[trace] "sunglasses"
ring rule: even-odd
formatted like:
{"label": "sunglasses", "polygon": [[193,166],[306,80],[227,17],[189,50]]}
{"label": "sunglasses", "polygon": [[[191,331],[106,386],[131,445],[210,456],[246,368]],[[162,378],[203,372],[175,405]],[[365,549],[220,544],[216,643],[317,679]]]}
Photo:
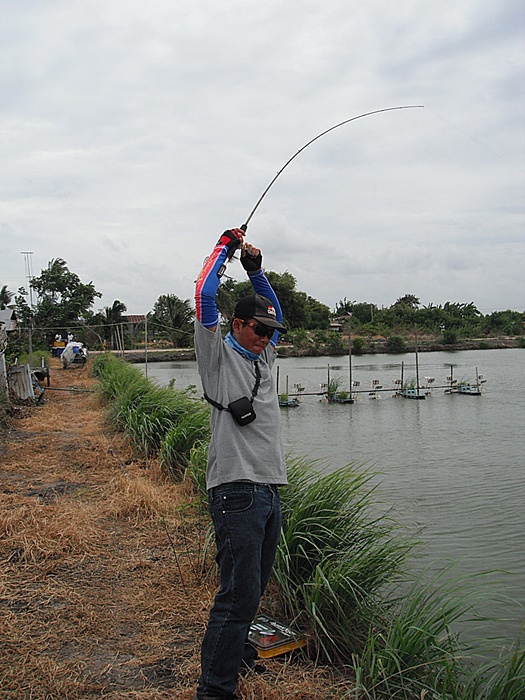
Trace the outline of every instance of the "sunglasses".
{"label": "sunglasses", "polygon": [[242,324],[245,326],[249,326],[256,335],[260,337],[266,337],[270,339],[274,334],[276,329],[267,326],[262,324],[257,324],[251,321],[244,321],[243,319]]}

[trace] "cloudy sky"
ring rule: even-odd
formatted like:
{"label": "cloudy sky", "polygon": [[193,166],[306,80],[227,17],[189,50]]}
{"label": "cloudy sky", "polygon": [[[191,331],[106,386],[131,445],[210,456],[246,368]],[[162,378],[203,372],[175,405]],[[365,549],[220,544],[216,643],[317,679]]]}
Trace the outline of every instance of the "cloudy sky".
{"label": "cloudy sky", "polygon": [[[298,288],[333,308],[343,298],[389,306],[406,293],[415,294],[423,303],[474,302],[484,314],[499,309],[525,310],[525,9],[521,0],[365,0],[148,0],[0,0],[2,21],[0,25],[0,284],[15,292],[25,281],[25,250],[35,276],[54,258],[63,258],[70,269],[103,294],[94,310],[122,300],[130,313],[147,313],[161,293],[193,298],[193,282],[203,261],[223,229],[243,224],[270,179],[299,148],[322,131],[362,113],[408,104],[425,107],[380,113],[340,126],[308,147],[282,173],[250,221],[248,240],[262,247],[266,268],[295,275]],[[231,264],[228,273],[240,280],[243,276],[239,263]]]}

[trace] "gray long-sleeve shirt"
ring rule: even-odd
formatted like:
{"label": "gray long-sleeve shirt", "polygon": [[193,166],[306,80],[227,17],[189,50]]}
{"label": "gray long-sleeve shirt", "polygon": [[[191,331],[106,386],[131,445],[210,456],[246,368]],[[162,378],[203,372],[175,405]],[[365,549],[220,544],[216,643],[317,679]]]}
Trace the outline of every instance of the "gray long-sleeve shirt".
{"label": "gray long-sleeve shirt", "polygon": [[[274,348],[269,344],[260,355],[259,366],[261,377],[260,385],[253,404],[257,419],[245,426],[239,426],[229,412],[211,407],[211,427],[212,435],[208,455],[206,484],[208,489],[231,481],[248,480],[258,483],[287,484],[286,469],[281,434],[280,411],[276,389],[271,372],[276,355]],[[196,320],[195,325],[195,347],[199,373],[205,393],[212,399],[226,407],[231,402],[244,396],[251,397],[256,378],[253,362],[246,359],[223,341],[219,328],[211,332]]]}

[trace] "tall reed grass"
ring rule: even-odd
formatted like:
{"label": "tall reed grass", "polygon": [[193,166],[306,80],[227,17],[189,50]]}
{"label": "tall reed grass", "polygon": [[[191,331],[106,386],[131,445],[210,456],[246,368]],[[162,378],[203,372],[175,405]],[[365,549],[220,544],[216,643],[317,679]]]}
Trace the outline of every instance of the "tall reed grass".
{"label": "tall reed grass", "polygon": [[463,642],[457,629],[470,625],[481,627],[484,620],[476,611],[480,601],[492,597],[486,574],[459,578],[449,566],[437,573],[412,576],[411,569],[419,542],[406,536],[396,522],[385,516],[378,517],[370,471],[351,465],[332,472],[321,472],[319,463],[305,458],[288,458],[289,485],[281,489],[283,531],[274,569],[280,602],[285,615],[311,631],[316,656],[343,666],[352,665],[357,684],[347,698],[388,699],[440,698],[444,700],[473,700],[479,698],[506,700],[525,700],[524,652],[517,643],[495,660],[480,664],[480,658],[495,651],[494,641]]}
{"label": "tall reed grass", "polygon": [[[352,700],[525,700],[525,653],[518,640],[507,648],[501,646],[499,658],[487,656],[489,643],[464,643],[457,629],[470,623],[481,624],[475,608],[483,596],[490,595],[484,577],[457,578],[448,568],[434,575],[411,576],[412,556],[419,543],[406,535],[396,522],[384,515],[378,516],[371,473],[352,464],[332,472],[322,471],[320,463],[303,457],[287,457],[289,485],[281,489],[283,531],[274,569],[276,597],[285,618],[311,632],[311,652],[319,659],[336,664],[356,678],[352,690],[339,696]],[[128,433],[136,446],[146,454],[157,453],[172,476],[191,478],[204,507],[206,500],[205,476],[209,418],[208,409],[182,392],[156,387],[139,370],[109,356],[95,361],[93,368],[113,422]]]}
{"label": "tall reed grass", "polygon": [[163,465],[172,477],[181,478],[188,463],[192,448],[201,442],[209,440],[209,411],[207,406],[191,398],[186,392],[176,390],[171,387],[160,387],[151,382],[139,369],[120,360],[111,355],[104,355],[96,359],[92,367],[92,372],[97,378],[101,396],[106,400],[108,420],[117,428],[126,432],[139,452],[146,456],[159,455]]}
{"label": "tall reed grass", "polygon": [[318,653],[329,661],[346,661],[363,647],[366,630],[363,620],[371,621],[380,592],[401,572],[407,553],[414,546],[398,532],[396,526],[384,518],[370,518],[371,488],[366,489],[373,474],[348,466],[330,473],[320,473],[319,465],[304,458],[288,458],[289,485],[281,489],[283,529],[274,571],[278,582],[283,606],[288,617],[307,618],[316,640]]}

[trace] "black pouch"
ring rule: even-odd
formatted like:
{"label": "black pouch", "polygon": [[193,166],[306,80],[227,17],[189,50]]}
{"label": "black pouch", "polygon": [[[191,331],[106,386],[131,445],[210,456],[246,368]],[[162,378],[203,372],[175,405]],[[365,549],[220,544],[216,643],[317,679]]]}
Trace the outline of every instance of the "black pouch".
{"label": "black pouch", "polygon": [[228,410],[232,415],[237,424],[241,426],[247,425],[255,420],[256,416],[252,402],[248,397],[245,396],[228,404]]}

